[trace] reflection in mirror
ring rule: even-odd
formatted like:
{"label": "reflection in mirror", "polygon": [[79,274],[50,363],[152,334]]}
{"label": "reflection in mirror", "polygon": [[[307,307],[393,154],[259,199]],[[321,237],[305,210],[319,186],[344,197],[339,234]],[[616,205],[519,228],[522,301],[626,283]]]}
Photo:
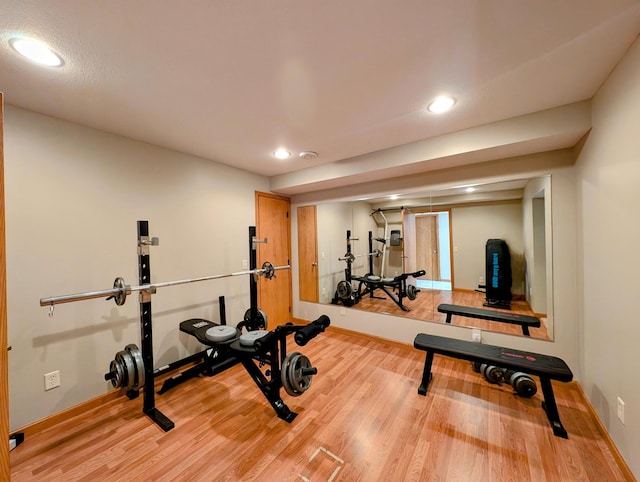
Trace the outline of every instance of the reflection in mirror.
{"label": "reflection in mirror", "polygon": [[[392,200],[381,198],[317,205],[318,259],[318,298],[321,303],[341,304],[356,309],[445,323],[448,315],[437,310],[440,305],[445,304],[495,311],[506,314],[501,322],[451,314],[448,323],[504,333],[551,340],[553,336],[550,175],[536,178],[435,190],[422,195]],[[498,256],[488,252],[487,243],[490,239],[503,240],[508,250],[500,272],[500,283],[507,283],[509,273],[508,300],[487,303],[499,275],[490,261]],[[524,316],[538,317],[541,326],[522,327]]]}

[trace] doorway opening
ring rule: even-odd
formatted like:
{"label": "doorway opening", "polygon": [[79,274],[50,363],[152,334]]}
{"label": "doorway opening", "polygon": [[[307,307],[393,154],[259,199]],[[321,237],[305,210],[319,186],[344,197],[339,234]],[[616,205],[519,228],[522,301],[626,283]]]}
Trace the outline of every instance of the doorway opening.
{"label": "doorway opening", "polygon": [[452,272],[450,226],[450,211],[415,213],[416,255],[418,266],[426,266],[427,274],[422,278],[416,280],[416,288],[450,291],[452,290]]}

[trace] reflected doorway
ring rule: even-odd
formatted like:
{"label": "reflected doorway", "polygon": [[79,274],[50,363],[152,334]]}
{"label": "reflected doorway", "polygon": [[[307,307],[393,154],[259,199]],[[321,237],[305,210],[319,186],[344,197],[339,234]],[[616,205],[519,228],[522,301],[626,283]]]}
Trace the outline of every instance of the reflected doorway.
{"label": "reflected doorway", "polygon": [[418,266],[426,266],[427,275],[416,281],[416,287],[422,289],[430,289],[448,291],[452,291],[452,269],[450,229],[450,211],[415,213],[415,240],[416,258]]}

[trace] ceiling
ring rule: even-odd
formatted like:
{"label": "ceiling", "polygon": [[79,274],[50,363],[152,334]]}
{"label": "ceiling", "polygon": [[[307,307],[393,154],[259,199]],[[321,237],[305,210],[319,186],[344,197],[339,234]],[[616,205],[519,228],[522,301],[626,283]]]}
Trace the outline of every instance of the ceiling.
{"label": "ceiling", "polygon": [[[640,32],[640,0],[482,0],[268,0],[172,0],[55,0],[0,0],[0,87],[8,104],[208,159],[270,177],[273,191],[291,194],[384,179],[402,175],[573,146],[589,129],[589,111],[581,102],[591,98]],[[8,39],[22,34],[39,38],[64,58],[63,67],[43,68],[24,60],[8,46]],[[437,115],[426,112],[427,102],[441,94],[452,95],[458,102],[449,113]],[[294,156],[284,161],[271,157],[277,147],[286,147]],[[299,159],[300,151],[317,151],[317,159]]]}

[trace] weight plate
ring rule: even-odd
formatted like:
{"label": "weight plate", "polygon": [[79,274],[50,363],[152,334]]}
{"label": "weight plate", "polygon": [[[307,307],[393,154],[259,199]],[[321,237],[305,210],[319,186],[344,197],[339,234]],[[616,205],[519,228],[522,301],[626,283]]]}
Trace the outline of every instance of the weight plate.
{"label": "weight plate", "polygon": [[227,325],[218,325],[210,328],[206,330],[205,335],[206,339],[215,343],[219,343],[227,341],[232,339],[237,336],[237,331],[234,327]]}
{"label": "weight plate", "polygon": [[281,372],[281,380],[283,387],[287,393],[293,396],[298,396],[289,382],[289,369],[291,365],[292,356],[300,354],[295,352],[286,356],[282,363]]}
{"label": "weight plate", "polygon": [[338,283],[337,288],[337,293],[340,298],[344,300],[350,298],[353,293],[353,289],[350,283],[344,280]]}
{"label": "weight plate", "polygon": [[129,353],[125,351],[119,351],[116,355],[115,359],[117,363],[120,363],[124,368],[122,381],[120,387],[126,391],[131,389],[135,382],[135,367],[133,359]]}
{"label": "weight plate", "polygon": [[537,393],[537,386],[534,380],[529,376],[521,372],[517,372],[512,375],[510,379],[510,383],[519,396],[529,398]]}
{"label": "weight plate", "polygon": [[407,296],[410,300],[414,300],[417,298],[417,294],[418,292],[415,286],[413,285],[408,285],[407,288]]}
{"label": "weight plate", "polygon": [[252,310],[248,309],[245,313],[243,318],[246,323],[247,329],[248,331],[261,330],[268,330],[268,321],[267,316],[261,309],[256,309],[257,319],[253,320],[251,314]]}
{"label": "weight plate", "polygon": [[116,305],[121,306],[126,302],[126,295],[127,297],[126,289],[126,285],[125,280],[121,277],[117,277],[114,281],[113,288],[116,288],[120,290],[119,294],[113,296]]}
{"label": "weight plate", "polygon": [[255,331],[250,331],[244,334],[239,337],[240,345],[250,347],[254,346],[255,340],[259,339],[266,335],[269,332],[265,330],[253,330]]}
{"label": "weight plate", "polygon": [[129,352],[133,358],[136,368],[136,379],[134,384],[134,388],[138,389],[144,386],[145,382],[145,371],[143,358],[141,352],[138,347],[134,344],[130,344],[125,347],[125,350]]}
{"label": "weight plate", "polygon": [[265,277],[265,278],[269,280],[273,278],[275,275],[275,271],[273,265],[269,262],[268,261],[263,263],[261,275]]}
{"label": "weight plate", "polygon": [[310,387],[313,375],[304,375],[303,372],[305,369],[312,368],[311,364],[308,358],[297,351],[286,356],[282,364],[281,375],[282,384],[288,394],[292,396],[300,396]]}
{"label": "weight plate", "polygon": [[352,263],[355,262],[356,258],[354,254],[353,256],[353,253],[345,253],[344,257],[346,262],[348,263]]}
{"label": "weight plate", "polygon": [[124,368],[120,362],[116,360],[112,360],[110,363],[109,371],[112,376],[111,381],[113,388],[121,388],[124,374]]}
{"label": "weight plate", "polygon": [[290,383],[294,390],[300,394],[304,393],[311,385],[312,375],[304,375],[304,369],[311,368],[311,364],[308,358],[304,355],[299,355],[292,363],[289,369],[290,377]]}
{"label": "weight plate", "polygon": [[487,380],[488,381],[495,384],[500,383],[503,379],[503,371],[502,369],[492,365],[485,365],[484,368],[481,367],[482,372]]}

